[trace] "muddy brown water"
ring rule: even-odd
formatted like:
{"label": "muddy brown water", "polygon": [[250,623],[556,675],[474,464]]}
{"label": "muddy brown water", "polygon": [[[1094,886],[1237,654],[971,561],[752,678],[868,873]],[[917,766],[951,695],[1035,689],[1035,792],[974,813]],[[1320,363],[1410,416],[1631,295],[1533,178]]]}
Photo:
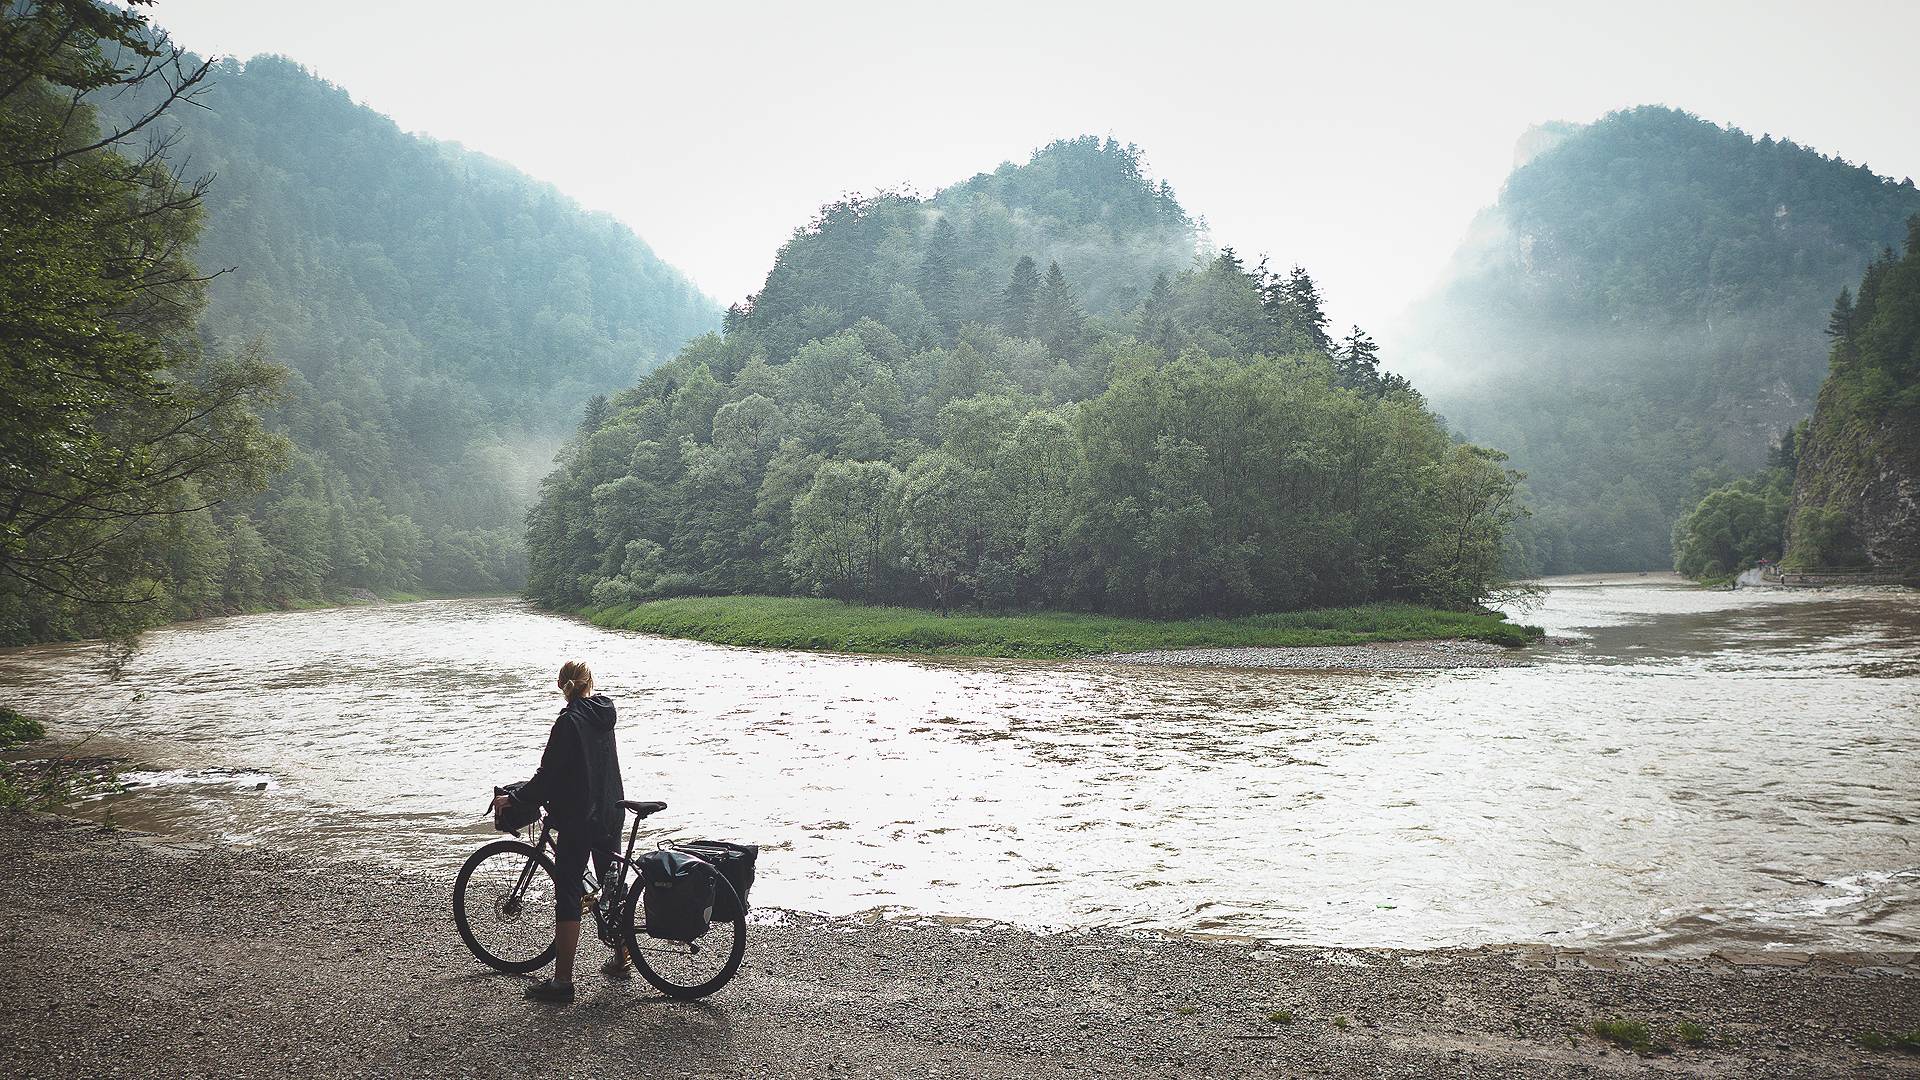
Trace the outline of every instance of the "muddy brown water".
{"label": "muddy brown water", "polygon": [[550,675],[564,657],[587,658],[618,703],[628,797],[668,800],[651,838],[710,836],[764,845],[757,903],[810,911],[990,919],[1049,929],[1093,926],[1232,934],[1283,941],[1409,947],[1535,940],[1689,956],[1719,949],[1920,949],[1920,597],[1910,592],[1704,592],[1656,576],[1556,579],[1530,620],[1562,639],[1519,668],[1390,672],[1170,669],[1101,663],[883,659],[729,648],[602,630],[507,599],[461,600],[226,618],[154,630],[114,682],[93,644],[0,650],[0,700],[50,719],[56,741],[131,759],[127,790],[78,803],[82,815],[183,837],[452,867],[489,834],[480,814],[492,785],[530,773],[557,705]]}

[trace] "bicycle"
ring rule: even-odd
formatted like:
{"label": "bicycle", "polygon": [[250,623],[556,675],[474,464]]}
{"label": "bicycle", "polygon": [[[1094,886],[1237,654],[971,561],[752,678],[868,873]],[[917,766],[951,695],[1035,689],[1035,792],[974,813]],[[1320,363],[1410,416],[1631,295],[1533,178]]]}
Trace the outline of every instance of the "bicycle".
{"label": "bicycle", "polygon": [[[697,941],[678,942],[648,936],[635,850],[640,822],[668,806],[659,801],[622,801],[623,814],[634,814],[624,851],[610,854],[605,881],[595,883],[591,861],[584,877],[588,907],[601,940],[616,950],[624,943],[628,955],[646,981],[662,993],[678,1000],[695,1000],[716,992],[735,976],[746,950],[746,907],[725,877],[717,875],[715,909],[734,912],[732,920],[714,920],[708,933]],[[453,895],[455,923],[464,942],[483,963],[505,973],[522,974],[540,969],[554,959],[554,845],[552,824],[542,813],[536,843],[502,839],[484,845],[469,857],[456,878]],[[659,847],[682,851],[678,844],[662,843]]]}

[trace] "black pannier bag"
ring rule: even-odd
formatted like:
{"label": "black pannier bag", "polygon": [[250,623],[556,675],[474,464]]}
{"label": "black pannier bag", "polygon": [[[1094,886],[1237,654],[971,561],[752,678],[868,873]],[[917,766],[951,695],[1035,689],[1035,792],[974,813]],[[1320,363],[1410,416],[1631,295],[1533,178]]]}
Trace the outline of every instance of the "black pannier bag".
{"label": "black pannier bag", "polygon": [[759,847],[755,845],[742,845],[729,842],[701,840],[681,845],[686,850],[693,852],[714,865],[732,887],[738,899],[738,908],[723,889],[718,892],[712,917],[717,921],[730,921],[750,909],[749,893],[755,878],[755,869]]}
{"label": "black pannier bag", "polygon": [[[494,814],[494,826],[497,831],[518,835],[520,831],[536,822],[540,816],[540,808],[536,805],[528,805],[515,802]],[[495,795],[515,795],[524,785],[525,781],[513,783],[504,787],[496,786],[494,790]]]}
{"label": "black pannier bag", "polygon": [[643,885],[642,899],[647,936],[682,942],[693,941],[706,934],[712,921],[718,878],[716,867],[699,858],[673,850],[650,851],[637,860]]}

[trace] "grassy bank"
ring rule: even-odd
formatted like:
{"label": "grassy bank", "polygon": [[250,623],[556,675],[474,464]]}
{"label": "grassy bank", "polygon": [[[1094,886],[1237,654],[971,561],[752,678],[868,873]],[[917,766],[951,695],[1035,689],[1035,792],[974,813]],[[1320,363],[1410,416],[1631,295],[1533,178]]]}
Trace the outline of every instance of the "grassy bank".
{"label": "grassy bank", "polygon": [[[37,720],[23,715],[9,707],[0,706],[0,752],[45,737],[44,726]],[[38,793],[18,773],[15,767],[0,761],[0,809],[15,810],[25,809],[39,803]]]}
{"label": "grassy bank", "polygon": [[852,605],[833,600],[758,596],[728,596],[674,599],[587,609],[580,614],[600,626],[731,645],[868,653],[1064,658],[1107,653],[1190,647],[1325,646],[1387,641],[1470,639],[1515,647],[1537,638],[1539,631],[1490,615],[1387,604],[1227,618],[1167,621],[1057,612],[1005,615],[940,614],[920,609]]}

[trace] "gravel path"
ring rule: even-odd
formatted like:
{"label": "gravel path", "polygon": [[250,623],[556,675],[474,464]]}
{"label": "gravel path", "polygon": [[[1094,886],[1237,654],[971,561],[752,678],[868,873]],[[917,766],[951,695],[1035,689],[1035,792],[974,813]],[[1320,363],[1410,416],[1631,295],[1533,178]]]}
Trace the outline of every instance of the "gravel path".
{"label": "gravel path", "polygon": [[[523,1002],[519,980],[483,970],[458,943],[447,908],[453,865],[400,874],[225,847],[191,848],[43,816],[0,814],[0,1075],[9,1076],[572,1076],[955,1076],[993,1078],[1319,1075],[1365,1077],[1920,1076],[1920,1057],[1859,1049],[1850,1032],[1920,1027],[1920,968],[1911,956],[1762,964],[1715,962],[1647,964],[1524,948],[1412,952],[1332,950],[1099,934],[1046,937],[1001,928],[964,933],[934,926],[858,925],[790,915],[752,928],[747,964],[734,984],[703,1004],[671,1004],[644,987],[583,980],[580,1003],[565,1009]],[[1705,1024],[1709,1045],[1641,1058],[1585,1033],[1592,1019],[1616,1015]],[[600,946],[585,943],[583,969],[598,965]]]}
{"label": "gravel path", "polygon": [[1519,666],[1530,662],[1526,651],[1478,641],[1438,640],[1371,643],[1351,646],[1204,648],[1148,651],[1105,655],[1096,659],[1103,662],[1178,667],[1202,667],[1353,670],[1358,671],[1404,671],[1463,668],[1493,668]]}

